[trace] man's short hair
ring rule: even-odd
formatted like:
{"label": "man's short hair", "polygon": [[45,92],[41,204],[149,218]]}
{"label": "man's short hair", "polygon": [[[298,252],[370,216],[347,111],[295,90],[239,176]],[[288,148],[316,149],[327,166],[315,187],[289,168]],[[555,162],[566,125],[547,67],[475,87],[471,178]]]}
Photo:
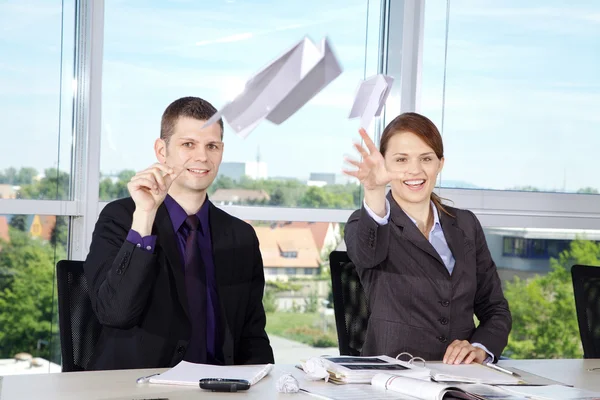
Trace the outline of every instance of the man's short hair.
{"label": "man's short hair", "polygon": [[[199,120],[208,120],[217,112],[216,108],[206,100],[196,97],[183,97],[172,102],[165,110],[162,116],[161,125],[160,138],[167,142],[173,134],[177,120],[181,117],[187,117]],[[218,119],[218,123],[221,129],[221,140],[223,137],[223,132],[224,128],[222,119]]]}

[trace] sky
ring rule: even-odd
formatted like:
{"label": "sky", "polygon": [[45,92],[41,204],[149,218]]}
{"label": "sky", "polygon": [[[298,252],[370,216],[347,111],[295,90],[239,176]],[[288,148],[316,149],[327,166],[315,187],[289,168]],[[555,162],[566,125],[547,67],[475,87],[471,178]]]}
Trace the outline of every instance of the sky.
{"label": "sky", "polygon": [[[306,35],[316,42],[327,35],[345,72],[287,121],[277,126],[265,120],[244,140],[226,127],[224,161],[255,161],[257,152],[268,165],[269,175],[307,178],[310,172],[341,173],[344,154],[351,154],[359,122],[347,118],[359,80],[377,73],[379,29],[379,0],[293,0],[282,2],[252,0],[174,1],[105,1],[101,171],[107,174],[126,169],[140,170],[154,162],[153,142],[159,133],[160,118],[166,106],[179,96],[201,96],[220,108],[238,93],[247,79]],[[431,118],[443,132],[446,160],[441,182],[466,182],[479,188],[504,189],[530,185],[546,190],[574,191],[587,186],[600,188],[594,150],[600,147],[600,2],[590,1],[451,0],[448,20],[445,0],[427,0],[426,5],[420,102],[417,110]],[[42,170],[50,166],[70,169],[73,44],[73,1],[46,0],[0,1],[0,132],[3,142],[0,168],[30,166]],[[443,55],[446,42],[448,50],[446,63]],[[388,108],[387,117],[396,115]]]}

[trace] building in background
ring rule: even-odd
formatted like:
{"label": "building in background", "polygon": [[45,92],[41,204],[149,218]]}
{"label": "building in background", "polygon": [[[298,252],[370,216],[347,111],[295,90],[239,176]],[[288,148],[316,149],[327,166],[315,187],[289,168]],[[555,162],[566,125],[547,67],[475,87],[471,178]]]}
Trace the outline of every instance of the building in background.
{"label": "building in background", "polygon": [[555,229],[533,228],[486,228],[484,231],[490,252],[498,268],[499,274],[503,281],[511,280],[516,276],[525,279],[537,275],[546,275],[550,270],[550,258],[558,259],[561,252],[568,250],[572,241],[578,239],[600,242],[600,232],[588,230]]}
{"label": "building in background", "polygon": [[277,227],[286,228],[306,228],[310,229],[319,253],[323,259],[327,259],[327,254],[323,254],[333,251],[341,240],[341,235],[340,224],[336,222],[313,222],[295,221],[289,222],[279,222]]}
{"label": "building in background", "polygon": [[[31,237],[47,241],[51,239],[53,230],[54,230],[56,223],[56,216],[52,215],[26,215],[24,222],[25,232],[29,233]],[[3,216],[0,216],[0,239],[9,242],[10,240],[9,229],[10,223],[14,215],[7,215]]]}
{"label": "building in background", "polygon": [[288,280],[289,277],[311,277],[317,275],[320,270],[320,255],[311,230],[307,227],[301,228],[282,228],[276,225],[274,226],[257,226],[254,228],[258,237],[265,273],[266,280]]}
{"label": "building in background", "polygon": [[233,180],[239,182],[242,177],[245,176],[255,180],[260,179],[267,179],[268,175],[267,163],[261,160],[260,150],[258,147],[255,161],[247,162],[222,162],[220,166],[218,175],[231,178]]}
{"label": "building in background", "polygon": [[229,205],[252,204],[260,204],[270,201],[270,196],[265,190],[237,189],[217,189],[210,197],[210,201],[217,205]]}
{"label": "building in background", "polygon": [[9,184],[0,184],[0,199],[16,199],[17,194],[18,186],[14,186]]}
{"label": "building in background", "polygon": [[0,240],[5,242],[9,242],[10,241],[9,232],[9,225],[8,220],[6,216],[0,216]]}
{"label": "building in background", "polygon": [[333,184],[344,185],[350,183],[356,184],[357,182],[355,178],[346,176],[341,174],[330,173],[322,172],[311,172],[307,181],[307,186],[313,186],[322,187],[328,185],[335,185]]}

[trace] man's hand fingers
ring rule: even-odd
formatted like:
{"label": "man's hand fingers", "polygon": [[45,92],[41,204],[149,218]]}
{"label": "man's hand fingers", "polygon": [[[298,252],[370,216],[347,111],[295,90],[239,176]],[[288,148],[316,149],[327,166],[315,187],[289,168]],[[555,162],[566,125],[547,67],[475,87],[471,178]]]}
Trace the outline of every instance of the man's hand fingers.
{"label": "man's hand fingers", "polygon": [[173,168],[165,164],[159,163],[155,163],[147,169],[144,171],[148,171],[153,169],[157,169],[163,172],[163,175],[168,174],[173,172]]}
{"label": "man's hand fingers", "polygon": [[185,167],[181,167],[181,168],[174,169],[172,168],[170,173],[164,176],[165,186],[166,184],[166,189],[164,190],[168,190],[172,184],[186,169]]}
{"label": "man's hand fingers", "polygon": [[128,187],[130,190],[137,190],[141,188],[153,191],[157,191],[156,183],[152,180],[142,177],[138,177],[137,179],[133,179],[128,183]]}
{"label": "man's hand fingers", "polygon": [[149,170],[149,171],[154,177],[158,185],[158,186],[162,191],[166,190],[166,186],[165,181],[162,170],[161,170],[157,168],[154,168]]}

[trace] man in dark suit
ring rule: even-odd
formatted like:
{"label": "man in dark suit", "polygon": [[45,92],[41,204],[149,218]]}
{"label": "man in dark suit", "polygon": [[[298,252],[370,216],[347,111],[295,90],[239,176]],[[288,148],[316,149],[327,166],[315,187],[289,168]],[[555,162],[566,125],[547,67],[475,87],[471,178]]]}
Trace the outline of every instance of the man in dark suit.
{"label": "man in dark suit", "polygon": [[223,153],[223,121],[204,128],[204,123],[217,111],[211,104],[199,98],[188,97],[177,100],[167,107],[162,117],[160,138],[155,141],[154,148],[158,163],[136,174],[128,184],[131,197],[109,203],[102,211],[96,225],[89,254],[84,265],[85,274],[89,283],[92,306],[103,328],[87,370],[168,367],[176,364],[182,360],[220,365],[273,363],[273,354],[265,329],[266,318],[262,302],[264,283],[263,265],[256,234],[250,225],[220,210],[209,201],[206,191],[216,177]]}

